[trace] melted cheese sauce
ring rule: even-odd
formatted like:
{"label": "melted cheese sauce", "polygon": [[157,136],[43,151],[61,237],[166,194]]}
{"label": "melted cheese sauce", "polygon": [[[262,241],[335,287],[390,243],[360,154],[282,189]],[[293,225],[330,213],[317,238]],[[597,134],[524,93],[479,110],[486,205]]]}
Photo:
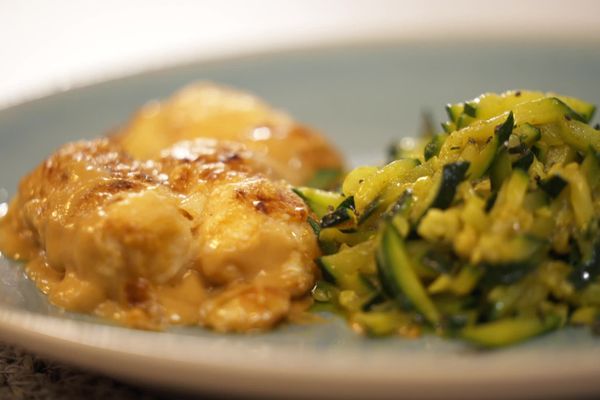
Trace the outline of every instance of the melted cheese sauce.
{"label": "melted cheese sauce", "polygon": [[95,314],[128,326],[146,329],[162,329],[170,324],[201,325],[220,331],[244,332],[269,329],[306,305],[307,293],[313,285],[316,271],[313,260],[318,254],[315,237],[306,221],[308,209],[283,181],[269,179],[265,175],[278,175],[243,145],[206,140],[180,143],[153,160],[140,162],[127,154],[111,139],[67,144],[23,180],[6,216],[0,220],[0,251],[14,259],[26,261],[27,274],[52,303],[67,310]]}

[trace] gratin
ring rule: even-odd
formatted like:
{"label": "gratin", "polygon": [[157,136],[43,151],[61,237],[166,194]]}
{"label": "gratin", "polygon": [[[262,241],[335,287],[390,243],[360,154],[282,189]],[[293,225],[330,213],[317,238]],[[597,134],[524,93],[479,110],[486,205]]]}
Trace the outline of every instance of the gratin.
{"label": "gratin", "polygon": [[201,325],[220,331],[244,332],[268,329],[306,307],[307,295],[318,274],[313,261],[319,252],[314,234],[307,222],[309,210],[284,179],[297,183],[306,181],[322,168],[342,169],[341,159],[336,151],[317,133],[299,125],[286,115],[269,107],[250,95],[202,83],[186,89],[162,105],[156,103],[146,107],[117,133],[108,138],[66,144],[23,179],[5,217],[0,222],[0,249],[7,256],[26,262],[26,272],[53,304],[68,310],[98,315],[129,326],[147,329],[162,329],[170,324]]}

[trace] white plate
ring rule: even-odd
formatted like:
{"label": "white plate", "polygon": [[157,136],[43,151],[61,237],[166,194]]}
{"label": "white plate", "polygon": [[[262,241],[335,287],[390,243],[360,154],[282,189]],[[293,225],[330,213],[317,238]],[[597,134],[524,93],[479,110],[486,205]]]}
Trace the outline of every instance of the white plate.
{"label": "white plate", "polygon": [[[458,398],[555,396],[600,393],[600,342],[586,330],[568,329],[498,352],[477,352],[460,343],[429,337],[417,340],[390,339],[374,340],[356,336],[335,316],[326,323],[302,326],[287,326],[270,333],[250,336],[214,334],[198,328],[183,328],[161,333],[137,331],[111,326],[90,317],[61,312],[48,304],[42,295],[26,280],[20,266],[0,258],[0,338],[39,353],[136,382],[186,390],[244,394],[351,398],[378,397],[454,397]],[[13,194],[19,178],[64,141],[98,135],[121,121],[146,99],[165,95],[192,80],[208,79],[248,89],[330,134],[354,162],[381,159],[390,140],[416,132],[421,109],[430,108],[441,121],[444,103],[476,96],[482,91],[527,88],[557,91],[600,103],[600,52],[597,46],[575,48],[507,45],[490,46],[462,43],[458,46],[424,45],[388,45],[282,53],[173,68],[78,89],[23,104],[0,112],[0,185]]]}

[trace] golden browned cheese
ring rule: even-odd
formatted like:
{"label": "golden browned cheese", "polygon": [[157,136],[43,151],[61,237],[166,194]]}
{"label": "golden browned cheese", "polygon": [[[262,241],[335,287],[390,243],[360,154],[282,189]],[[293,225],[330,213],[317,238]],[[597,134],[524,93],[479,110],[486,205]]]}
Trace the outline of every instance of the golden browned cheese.
{"label": "golden browned cheese", "polygon": [[257,156],[267,160],[272,171],[294,185],[306,184],[320,169],[344,169],[341,156],[322,135],[294,121],[286,114],[276,110],[250,94],[235,90],[206,83],[199,83],[185,88],[163,102],[154,102],[146,105],[119,131],[115,134],[116,138],[129,153],[138,158],[154,158],[165,148],[179,141],[205,137],[238,142],[243,144]]}
{"label": "golden browned cheese", "polygon": [[5,218],[0,221],[0,250],[8,256],[28,261],[27,272],[53,304],[69,310],[96,314],[138,328],[160,329],[169,324],[198,324],[222,331],[248,331],[268,329],[287,317],[296,301],[300,301],[314,283],[315,271],[313,260],[318,254],[315,237],[306,221],[308,209],[284,181],[267,178],[265,174],[277,176],[268,162],[264,162],[242,144],[203,139],[178,143],[173,147],[159,151],[153,160],[141,161],[131,156],[110,138],[66,144],[23,180]]}

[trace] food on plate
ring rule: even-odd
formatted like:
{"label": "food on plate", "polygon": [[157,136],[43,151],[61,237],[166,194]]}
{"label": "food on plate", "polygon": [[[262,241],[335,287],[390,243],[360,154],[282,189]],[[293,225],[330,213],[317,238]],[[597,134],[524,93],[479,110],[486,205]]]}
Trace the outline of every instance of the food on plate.
{"label": "food on plate", "polygon": [[170,325],[198,325],[224,332],[249,332],[271,329],[281,321],[296,319],[314,301],[314,310],[328,310],[342,314],[356,331],[375,336],[395,334],[411,338],[427,333],[464,340],[481,347],[503,347],[570,325],[587,325],[600,332],[600,131],[590,123],[596,107],[576,98],[531,91],[490,92],[472,100],[447,106],[449,119],[437,133],[429,122],[421,138],[404,138],[392,147],[388,165],[357,167],[340,180],[343,165],[339,153],[321,136],[249,94],[204,83],[187,87],[164,102],[148,104],[127,123],[106,138],[65,144],[22,180],[5,216],[0,221],[0,251],[9,257],[26,262],[26,272],[53,304],[68,310],[93,314],[136,328],[162,329]]}
{"label": "food on plate", "polygon": [[250,94],[208,83],[198,83],[184,88],[165,101],[159,102],[152,102],[143,107],[134,117],[115,133],[115,138],[127,152],[140,159],[153,158],[159,155],[161,151],[179,141],[200,138],[211,138],[242,143],[258,157],[265,159],[276,175],[295,185],[304,185],[334,188],[339,181],[343,170],[343,163],[340,155],[325,138],[311,129],[295,121],[289,116]]}
{"label": "food on plate", "polygon": [[162,105],[147,106],[119,133],[110,137],[66,144],[23,179],[5,217],[0,220],[0,249],[6,256],[26,262],[26,273],[47,296],[51,303],[68,310],[98,315],[132,327],[160,330],[170,324],[201,325],[220,331],[245,332],[268,329],[306,309],[317,272],[314,260],[319,254],[316,238],[307,220],[309,210],[284,179],[307,183],[321,169],[341,170],[341,160],[337,152],[318,134],[299,125],[284,114],[273,110],[250,95],[207,85],[191,86]]}
{"label": "food on plate", "polygon": [[446,106],[450,120],[443,124],[444,131],[414,140],[402,140],[392,150],[395,160],[382,167],[365,166],[354,169],[345,178],[339,193],[304,187],[296,189],[317,216],[312,222],[324,255],[316,259],[323,276],[312,291],[318,309],[331,309],[344,315],[355,330],[372,335],[397,334],[414,338],[424,332],[462,339],[483,347],[498,347],[518,342],[569,325],[585,324],[600,330],[600,130],[588,125],[596,108],[580,99],[533,91],[511,91],[500,94],[487,93],[473,100]]}

